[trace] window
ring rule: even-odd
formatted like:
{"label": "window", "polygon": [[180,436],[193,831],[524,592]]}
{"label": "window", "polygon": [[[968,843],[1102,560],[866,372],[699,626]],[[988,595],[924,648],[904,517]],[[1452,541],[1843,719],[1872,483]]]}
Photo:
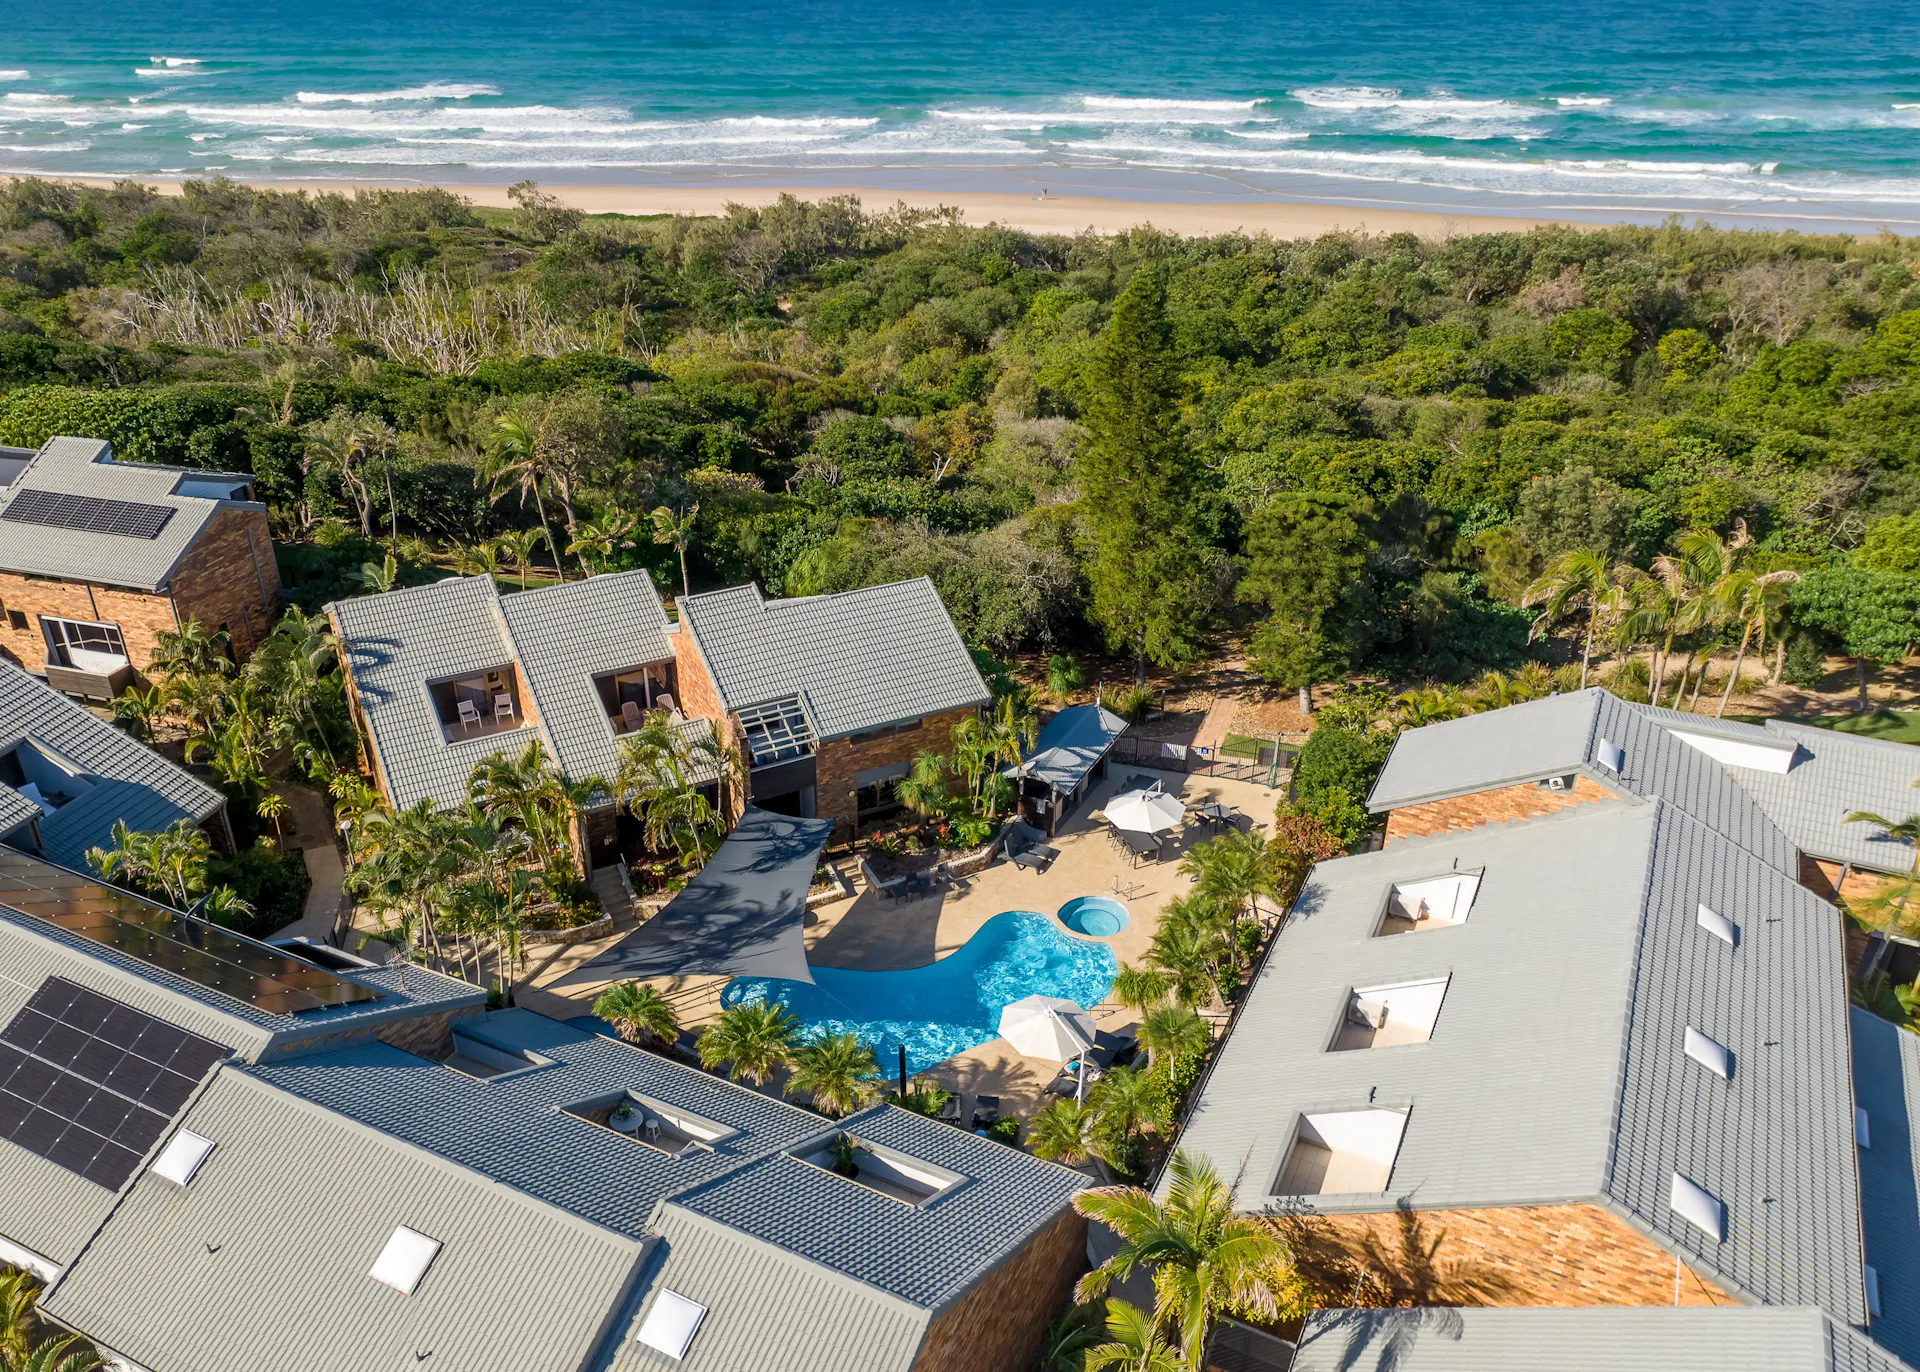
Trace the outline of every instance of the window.
{"label": "window", "polygon": [[60,665],[83,670],[111,671],[127,664],[127,654],[120,630],[115,624],[42,617],[42,623],[50,649]]}
{"label": "window", "polygon": [[9,627],[14,630],[24,631],[29,628],[27,616],[24,612],[15,610],[6,611]]}
{"label": "window", "polygon": [[562,1108],[566,1114],[663,1153],[675,1156],[694,1147],[709,1150],[737,1134],[738,1130],[659,1099],[630,1091],[616,1091]]}
{"label": "window", "polygon": [[856,804],[859,817],[863,820],[878,813],[898,809],[898,804],[894,792],[898,782],[909,773],[909,764],[902,762],[860,772],[856,777]]}
{"label": "window", "polygon": [[1401,984],[1358,988],[1349,993],[1342,1022],[1328,1051],[1377,1049],[1429,1041],[1448,986],[1448,977]]}
{"label": "window", "polygon": [[1379,936],[1452,927],[1466,922],[1483,875],[1481,871],[1452,873],[1427,879],[1397,883],[1390,890]]}
{"label": "window", "polygon": [[1365,1108],[1351,1111],[1317,1113],[1303,1116],[1273,1189],[1275,1196],[1374,1193],[1386,1190],[1408,1118],[1406,1111]]}
{"label": "window", "polygon": [[442,1246],[439,1240],[404,1226],[396,1228],[368,1274],[372,1278],[406,1295],[412,1295]]}
{"label": "window", "polygon": [[167,1144],[149,1169],[155,1174],[183,1187],[189,1183],[214,1147],[212,1140],[182,1128]]}
{"label": "window", "polygon": [[705,1307],[669,1289],[663,1287],[635,1335],[637,1341],[676,1360],[683,1358],[707,1311]]}

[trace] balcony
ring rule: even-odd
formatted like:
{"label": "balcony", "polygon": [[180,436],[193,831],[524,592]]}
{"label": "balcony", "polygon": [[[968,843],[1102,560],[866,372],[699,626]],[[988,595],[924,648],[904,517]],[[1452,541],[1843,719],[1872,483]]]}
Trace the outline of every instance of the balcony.
{"label": "balcony", "polygon": [[593,686],[615,735],[633,733],[643,725],[647,714],[654,710],[665,710],[672,716],[680,715],[679,707],[673,693],[675,681],[672,662],[663,662],[595,676]]}
{"label": "balcony", "polygon": [[59,665],[49,661],[46,666],[46,679],[51,688],[65,694],[97,701],[111,701],[133,682],[135,673],[130,663],[122,657],[116,667],[103,664],[87,668]]}
{"label": "balcony", "polygon": [[428,684],[428,692],[446,744],[513,732],[530,725],[514,667],[507,666]]}
{"label": "balcony", "polygon": [[1429,1042],[1448,986],[1447,977],[1402,984],[1356,988],[1349,995],[1346,1009],[1329,1051],[1378,1049]]}
{"label": "balcony", "polygon": [[1302,1115],[1296,1135],[1272,1192],[1279,1197],[1378,1193],[1386,1190],[1408,1117],[1406,1112],[1380,1108]]}
{"label": "balcony", "polygon": [[1384,936],[1456,927],[1466,922],[1484,873],[1477,871],[1457,872],[1431,878],[1394,884],[1390,893],[1377,935]]}

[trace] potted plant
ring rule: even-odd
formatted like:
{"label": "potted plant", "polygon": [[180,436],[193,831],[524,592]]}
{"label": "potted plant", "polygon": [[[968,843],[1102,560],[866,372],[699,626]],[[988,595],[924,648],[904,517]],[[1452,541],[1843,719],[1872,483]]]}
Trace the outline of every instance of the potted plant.
{"label": "potted plant", "polygon": [[634,1129],[638,1125],[639,1113],[631,1101],[622,1101],[609,1115],[609,1127],[624,1132]]}
{"label": "potted plant", "polygon": [[855,1178],[859,1175],[856,1145],[850,1136],[841,1133],[833,1144],[831,1170],[844,1177]]}

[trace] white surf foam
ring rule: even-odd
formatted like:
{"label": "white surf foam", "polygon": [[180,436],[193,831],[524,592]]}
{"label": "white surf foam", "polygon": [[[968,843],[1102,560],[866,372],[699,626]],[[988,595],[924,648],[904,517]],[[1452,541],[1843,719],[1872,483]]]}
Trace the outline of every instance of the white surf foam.
{"label": "white surf foam", "polygon": [[391,103],[443,100],[463,100],[478,96],[500,95],[500,88],[489,84],[432,82],[424,85],[379,92],[324,92],[298,91],[295,98],[299,103],[309,105],[345,104],[354,105],[375,105]]}
{"label": "white surf foam", "polygon": [[0,71],[0,80],[24,80],[30,76],[30,71],[26,69],[6,69]]}
{"label": "white surf foam", "polygon": [[1556,97],[1556,103],[1563,108],[1593,108],[1610,106],[1612,101],[1611,97],[1600,97],[1578,96],[1566,97]]}
{"label": "white surf foam", "polygon": [[1146,97],[1117,97],[1090,95],[1078,97],[1084,108],[1108,110],[1180,110],[1222,112],[1253,110],[1265,102],[1259,99],[1239,100],[1200,100]]}

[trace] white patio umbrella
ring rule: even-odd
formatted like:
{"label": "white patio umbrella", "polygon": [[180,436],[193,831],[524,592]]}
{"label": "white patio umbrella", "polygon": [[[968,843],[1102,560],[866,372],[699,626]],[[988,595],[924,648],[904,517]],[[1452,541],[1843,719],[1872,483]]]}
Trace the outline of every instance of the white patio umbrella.
{"label": "white patio umbrella", "polygon": [[998,1031],[1023,1055],[1059,1061],[1065,1061],[1076,1056],[1080,1057],[1079,1098],[1084,1099],[1086,1080],[1086,1053],[1094,1046],[1096,1033],[1091,1016],[1074,1001],[1036,994],[1011,1003],[1001,1012]]}
{"label": "white patio umbrella", "polygon": [[1105,806],[1104,812],[1108,821],[1118,829],[1150,834],[1171,828],[1180,823],[1184,813],[1184,807],[1178,798],[1161,792],[1149,791],[1133,791],[1116,797]]}

